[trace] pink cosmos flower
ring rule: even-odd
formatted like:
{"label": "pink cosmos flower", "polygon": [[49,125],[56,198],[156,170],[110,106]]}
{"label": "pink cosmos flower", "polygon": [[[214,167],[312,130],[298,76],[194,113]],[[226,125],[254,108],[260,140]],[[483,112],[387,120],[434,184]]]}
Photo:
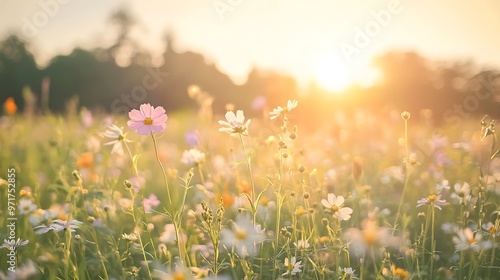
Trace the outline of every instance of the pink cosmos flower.
{"label": "pink cosmos flower", "polygon": [[148,198],[144,198],[143,202],[144,210],[146,213],[150,213],[152,212],[152,208],[160,205],[160,202],[155,194],[150,194]]}
{"label": "pink cosmos flower", "polygon": [[140,105],[140,110],[133,109],[129,113],[129,117],[130,119],[127,124],[131,130],[136,130],[139,135],[146,135],[152,133],[156,133],[161,132],[166,129],[166,124],[167,116],[165,111],[163,107],[159,106],[155,108],[148,103]]}

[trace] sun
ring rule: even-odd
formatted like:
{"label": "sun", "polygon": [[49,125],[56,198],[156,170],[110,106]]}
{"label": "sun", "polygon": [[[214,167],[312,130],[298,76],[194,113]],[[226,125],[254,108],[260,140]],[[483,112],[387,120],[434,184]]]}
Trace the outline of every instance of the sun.
{"label": "sun", "polygon": [[316,63],[314,79],[317,84],[322,88],[329,91],[336,92],[340,92],[344,90],[354,83],[350,74],[349,68],[345,60],[342,60],[342,58],[334,54],[327,54],[320,57],[320,58]]}
{"label": "sun", "polygon": [[350,64],[342,57],[334,53],[328,53],[319,57],[315,65],[314,81],[316,82],[319,87],[333,94],[341,94],[350,87],[355,85],[363,87],[370,87],[377,83],[380,77],[380,71],[368,65],[370,63],[362,63]]}

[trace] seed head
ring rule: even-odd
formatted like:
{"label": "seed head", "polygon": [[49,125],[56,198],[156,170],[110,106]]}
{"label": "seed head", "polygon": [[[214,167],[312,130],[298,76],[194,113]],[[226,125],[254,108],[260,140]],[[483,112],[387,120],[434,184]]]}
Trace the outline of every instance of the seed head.
{"label": "seed head", "polygon": [[405,111],[401,113],[401,117],[405,120],[408,120],[410,117],[410,113],[406,111]]}

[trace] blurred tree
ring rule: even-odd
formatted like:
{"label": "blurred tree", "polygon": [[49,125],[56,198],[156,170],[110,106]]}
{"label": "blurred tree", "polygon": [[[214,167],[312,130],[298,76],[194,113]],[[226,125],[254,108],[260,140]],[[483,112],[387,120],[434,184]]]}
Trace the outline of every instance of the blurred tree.
{"label": "blurred tree", "polygon": [[288,100],[298,99],[298,91],[296,82],[293,77],[283,75],[273,71],[265,71],[257,69],[253,69],[248,75],[247,82],[242,86],[241,90],[249,93],[244,102],[251,102],[258,95],[264,96],[267,100],[267,102],[271,107],[282,106],[286,104]]}
{"label": "blurred tree", "polygon": [[41,80],[41,73],[37,66],[33,55],[27,49],[28,44],[16,35],[8,35],[6,39],[0,43],[0,103],[3,103],[9,97],[13,97],[16,103],[20,108],[24,108],[24,101],[22,95],[23,87],[28,86],[32,88],[32,90],[39,92]]}

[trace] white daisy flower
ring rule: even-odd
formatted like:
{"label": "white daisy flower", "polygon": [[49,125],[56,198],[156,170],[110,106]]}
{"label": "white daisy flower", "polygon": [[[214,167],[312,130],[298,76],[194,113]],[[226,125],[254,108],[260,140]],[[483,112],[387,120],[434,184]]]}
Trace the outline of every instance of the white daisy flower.
{"label": "white daisy flower", "polygon": [[113,145],[111,153],[116,153],[120,155],[124,154],[122,143],[123,141],[130,142],[132,142],[130,140],[126,139],[125,135],[123,132],[123,127],[119,127],[113,124],[109,125],[107,130],[103,133],[102,132],[102,136],[109,138],[113,140],[103,144],[106,145]]}
{"label": "white daisy flower", "polygon": [[308,249],[310,246],[309,242],[307,241],[309,240],[299,240],[296,242],[294,242],[295,247],[296,245],[297,250]]}
{"label": "white daisy flower", "polygon": [[285,258],[285,261],[284,264],[287,271],[281,275],[284,276],[289,274],[294,275],[302,271],[301,270],[300,268],[301,266],[301,261],[296,262],[296,257],[291,257],[291,259]]}
{"label": "white daisy flower", "polygon": [[19,201],[18,209],[20,214],[23,215],[31,213],[37,209],[37,208],[36,204],[33,204],[32,200],[24,198],[21,198]]}
{"label": "white daisy flower", "polygon": [[181,162],[188,165],[198,165],[203,162],[205,161],[205,154],[202,152],[196,149],[192,149],[188,150],[185,150],[183,153],[182,157]]}
{"label": "white daisy flower", "polygon": [[226,126],[219,129],[220,132],[235,133],[243,135],[248,135],[248,127],[250,123],[251,120],[249,118],[245,123],[245,119],[244,114],[242,110],[239,110],[235,113],[229,110],[225,115],[225,117],[227,121],[221,120],[218,121],[219,124]]}
{"label": "white daisy flower", "polygon": [[475,252],[479,252],[484,246],[481,242],[482,238],[482,233],[478,232],[474,234],[472,230],[469,228],[464,228],[466,229],[458,230],[456,232],[456,236],[454,236],[452,240],[455,244],[455,249],[458,251],[465,251],[470,250]]}
{"label": "white daisy flower", "polygon": [[272,120],[277,118],[281,115],[283,114],[284,115],[291,111],[293,109],[297,107],[298,103],[298,101],[296,100],[288,100],[286,108],[281,108],[283,107],[279,106],[273,109],[273,110],[270,114],[270,119]]}
{"label": "white daisy flower", "polygon": [[343,196],[340,196],[336,197],[333,193],[329,193],[327,199],[322,199],[321,203],[327,210],[333,212],[333,216],[338,219],[341,220],[349,220],[353,211],[350,207],[344,207],[344,202],[345,200]]}
{"label": "white daisy flower", "polygon": [[233,224],[232,230],[225,229],[221,233],[221,242],[228,247],[235,247],[237,254],[241,257],[245,257],[248,255],[254,256],[257,252],[258,247],[257,243],[263,241],[264,237],[261,233],[259,233],[249,217],[243,216],[238,216]]}

